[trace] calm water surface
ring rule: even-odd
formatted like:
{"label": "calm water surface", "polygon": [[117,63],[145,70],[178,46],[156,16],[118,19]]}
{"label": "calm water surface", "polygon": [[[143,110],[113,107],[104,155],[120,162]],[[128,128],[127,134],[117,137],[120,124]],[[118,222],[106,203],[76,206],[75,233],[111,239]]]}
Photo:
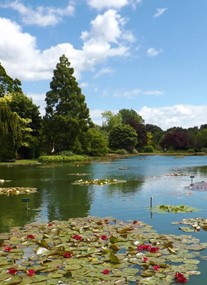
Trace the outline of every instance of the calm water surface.
{"label": "calm water surface", "polygon": [[[185,190],[185,186],[189,186],[191,182],[190,176],[194,176],[193,182],[207,181],[207,157],[203,156],[193,156],[178,158],[171,156],[139,156],[108,162],[98,162],[87,164],[71,164],[43,166],[42,165],[28,166],[0,166],[0,179],[10,180],[2,185],[5,187],[36,187],[38,192],[29,196],[30,200],[29,205],[30,210],[27,210],[26,203],[21,200],[26,196],[0,196],[0,232],[8,231],[13,226],[21,226],[28,222],[39,221],[66,220],[71,217],[82,217],[90,215],[98,216],[102,217],[109,216],[124,220],[141,220],[152,225],[160,233],[170,233],[181,234],[177,225],[172,225],[171,222],[181,220],[182,218],[199,217],[207,218],[207,192]],[[149,209],[151,196],[154,205],[167,204],[179,205],[183,204],[198,208],[199,212],[187,214],[152,214]],[[126,180],[126,183],[113,185],[95,186],[85,186],[73,185],[74,181],[80,179],[96,179],[117,179]],[[197,284],[202,285],[207,284],[207,277],[205,272],[206,262],[202,262],[200,268],[202,275],[198,277],[193,277],[189,280],[188,284],[192,285]],[[207,232],[201,232],[193,234],[202,241],[207,242]],[[181,174],[176,176],[171,176],[171,174]]]}

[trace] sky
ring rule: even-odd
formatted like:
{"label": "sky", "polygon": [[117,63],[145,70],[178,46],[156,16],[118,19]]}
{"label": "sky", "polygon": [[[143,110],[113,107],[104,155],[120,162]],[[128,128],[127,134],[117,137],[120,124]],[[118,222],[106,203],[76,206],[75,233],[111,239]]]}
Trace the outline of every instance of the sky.
{"label": "sky", "polygon": [[207,124],[207,104],[206,100],[207,90],[207,0],[85,0],[0,0],[0,62],[10,77],[21,79],[23,92],[39,106],[41,114],[45,114],[45,93],[51,89],[49,85],[52,79],[54,71],[61,55],[65,54],[75,71],[74,75],[85,96],[90,115],[94,123],[101,125],[104,120],[102,113],[109,110],[115,114],[123,108],[135,110],[144,120],[146,124],[154,124],[165,130],[172,127],[180,127],[187,128]]}

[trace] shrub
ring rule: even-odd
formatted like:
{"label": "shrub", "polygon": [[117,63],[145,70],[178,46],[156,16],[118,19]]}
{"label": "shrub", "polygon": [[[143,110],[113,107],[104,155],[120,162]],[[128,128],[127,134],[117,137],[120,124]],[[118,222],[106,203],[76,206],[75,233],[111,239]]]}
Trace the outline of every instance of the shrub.
{"label": "shrub", "polygon": [[154,149],[152,145],[148,145],[143,147],[143,151],[147,153],[153,153],[154,151]]}
{"label": "shrub", "polygon": [[119,149],[115,151],[116,154],[125,155],[129,153],[124,149]]}
{"label": "shrub", "polygon": [[53,155],[51,156],[40,156],[38,160],[39,162],[44,163],[60,163],[67,162],[80,161],[84,161],[89,160],[89,157],[84,156],[80,155],[67,156],[57,155]]}

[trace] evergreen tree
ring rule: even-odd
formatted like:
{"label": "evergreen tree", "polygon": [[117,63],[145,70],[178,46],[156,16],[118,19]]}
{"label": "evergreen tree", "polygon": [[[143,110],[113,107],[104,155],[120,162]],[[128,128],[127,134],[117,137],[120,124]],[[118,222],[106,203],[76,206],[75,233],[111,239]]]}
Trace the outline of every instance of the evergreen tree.
{"label": "evergreen tree", "polygon": [[2,97],[9,93],[13,92],[17,92],[22,93],[21,84],[21,82],[17,79],[13,80],[7,73],[4,68],[0,62],[0,97]]}
{"label": "evergreen tree", "polygon": [[82,139],[85,135],[91,123],[89,115],[89,110],[85,102],[85,97],[82,93],[74,76],[74,69],[70,67],[70,63],[65,55],[62,55],[59,60],[54,71],[54,75],[50,84],[50,90],[46,94],[46,114],[44,118],[45,133],[48,151],[51,151],[53,147],[55,152],[59,152],[65,150],[71,150],[77,153],[80,153],[84,151],[82,144]]}

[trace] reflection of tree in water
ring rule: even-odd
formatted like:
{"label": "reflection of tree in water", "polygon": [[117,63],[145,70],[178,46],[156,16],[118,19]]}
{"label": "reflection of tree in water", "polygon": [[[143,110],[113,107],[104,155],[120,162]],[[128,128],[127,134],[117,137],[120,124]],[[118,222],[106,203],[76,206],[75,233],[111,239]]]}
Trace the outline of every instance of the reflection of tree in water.
{"label": "reflection of tree in water", "polygon": [[[135,193],[141,190],[141,186],[142,186],[143,182],[142,180],[138,180],[134,179],[136,180],[128,180],[128,181],[124,183],[120,183],[115,185],[109,185],[107,186],[107,190],[106,192],[108,196],[112,196],[118,193],[118,194],[122,194],[123,196]],[[103,187],[105,187],[104,185]]]}
{"label": "reflection of tree in water", "polygon": [[[22,226],[28,222],[29,221],[33,220],[37,212],[33,211],[27,210],[27,206],[25,202],[22,202],[22,198],[26,196],[21,195],[15,196],[17,195],[7,196],[1,195],[0,198],[0,232],[10,231],[9,230],[10,228],[16,226]],[[37,205],[35,199],[35,195],[39,195],[36,193],[34,194],[26,197],[30,199],[30,203],[29,201],[28,206],[32,208],[36,208]]]}
{"label": "reflection of tree in water", "polygon": [[86,187],[68,184],[66,188],[64,182],[62,186],[60,181],[55,181],[54,185],[47,189],[47,193],[46,198],[43,195],[42,206],[47,198],[47,210],[48,220],[53,220],[58,219],[65,220],[72,217],[83,217],[87,216],[89,212],[92,199],[92,193],[89,192],[89,187]]}

